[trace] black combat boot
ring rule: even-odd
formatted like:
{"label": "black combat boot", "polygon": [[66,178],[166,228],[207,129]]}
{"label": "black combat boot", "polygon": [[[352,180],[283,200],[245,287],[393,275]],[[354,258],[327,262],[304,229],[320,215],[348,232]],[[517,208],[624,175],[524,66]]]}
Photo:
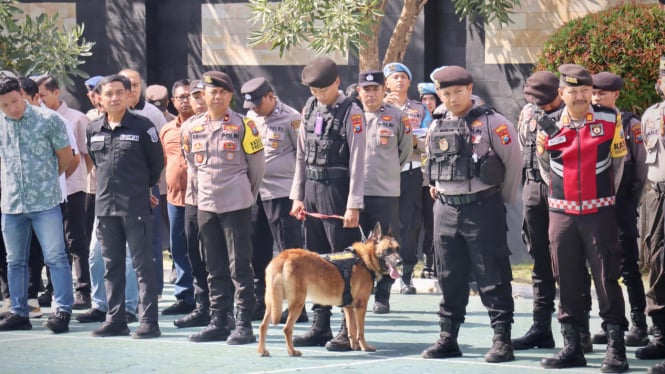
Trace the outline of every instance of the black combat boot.
{"label": "black combat boot", "polygon": [[591,340],[591,336],[590,332],[589,323],[590,318],[589,313],[586,313],[584,318],[583,323],[580,327],[580,343],[583,353],[593,353],[593,344]]}
{"label": "black combat boot", "polygon": [[202,327],[206,326],[210,323],[210,319],[209,300],[207,297],[202,297],[198,294],[196,297],[196,307],[194,310],[184,317],[174,320],[173,323],[176,327],[180,328],[195,327]]}
{"label": "black combat boot", "polygon": [[[296,323],[301,323],[308,322],[309,320],[306,310],[306,306],[303,306],[303,308],[301,312],[296,321]],[[282,312],[280,319],[280,323],[282,324],[286,323],[286,321],[288,317],[288,308]]]}
{"label": "black combat boot", "polygon": [[486,362],[495,363],[511,361],[515,359],[511,342],[511,323],[499,323],[494,326],[493,344],[490,350],[484,356]]}
{"label": "black combat boot", "polygon": [[416,289],[412,283],[414,265],[403,265],[403,270],[401,279],[401,283],[400,294],[416,294]]}
{"label": "black combat boot", "polygon": [[390,312],[390,303],[389,305],[390,291],[394,280],[385,274],[377,283],[375,290],[375,301],[373,311],[376,314],[386,314]]}
{"label": "black combat boot", "polygon": [[295,347],[314,346],[325,346],[326,343],[333,338],[330,326],[331,307],[328,306],[314,305],[313,310],[312,326],[311,326],[309,331],[302,335],[293,337],[293,343]]}
{"label": "black combat boot", "polygon": [[665,358],[665,318],[658,316],[652,316],[653,324],[653,336],[652,338],[645,347],[639,348],[634,352],[637,359],[661,359]]}
{"label": "black combat boot", "polygon": [[612,324],[607,324],[607,335],[608,339],[606,355],[601,365],[601,372],[606,373],[621,373],[628,370],[629,367],[627,361],[624,340],[624,333],[623,329],[620,325]]}
{"label": "black combat boot", "polygon": [[425,254],[424,266],[420,276],[422,279],[434,278],[436,277],[436,273],[434,269],[434,261],[433,254]]}
{"label": "black combat boot", "polygon": [[264,316],[266,307],[265,302],[265,281],[262,279],[255,279],[254,281],[255,305],[254,311],[252,317],[252,321],[262,321]]}
{"label": "black combat boot", "polygon": [[633,325],[631,329],[625,334],[625,345],[632,347],[641,347],[647,345],[649,341],[647,330],[646,318],[644,313],[631,313],[631,318]]}
{"label": "black combat boot", "polygon": [[340,329],[337,335],[333,339],[329,341],[325,344],[325,348],[330,351],[350,351],[351,349],[346,322],[344,313],[342,317]]}
{"label": "black combat boot", "polygon": [[561,323],[562,333],[564,340],[564,346],[555,356],[548,358],[541,359],[541,366],[550,369],[556,369],[576,367],[583,367],[587,365],[581,345],[580,340],[580,328],[572,324],[566,323]]}
{"label": "black combat boot", "polygon": [[448,318],[442,318],[440,321],[440,338],[431,346],[422,352],[422,357],[427,358],[443,358],[458,357],[462,356],[462,353],[458,346],[457,339],[461,322],[455,322]]}
{"label": "black combat boot", "polygon": [[246,311],[238,310],[236,318],[236,326],[232,333],[228,337],[226,341],[228,345],[240,345],[252,343],[256,341],[256,337],[253,333],[252,324],[252,314]]}
{"label": "black combat boot", "polygon": [[231,329],[235,327],[235,322],[231,313],[226,311],[212,311],[209,324],[201,331],[188,337],[191,342],[225,341],[229,337]]}
{"label": "black combat boot", "polygon": [[661,362],[661,363],[655,365],[647,369],[647,374],[665,374],[665,362]]}
{"label": "black combat boot", "polygon": [[536,311],[538,312],[534,312],[534,323],[527,332],[523,336],[512,340],[513,350],[524,350],[534,348],[554,348],[555,344],[551,328],[551,313]]}
{"label": "black combat boot", "polygon": [[601,327],[601,330],[594,334],[591,339],[592,344],[607,344],[608,340],[607,336],[607,332],[605,331],[605,327]]}

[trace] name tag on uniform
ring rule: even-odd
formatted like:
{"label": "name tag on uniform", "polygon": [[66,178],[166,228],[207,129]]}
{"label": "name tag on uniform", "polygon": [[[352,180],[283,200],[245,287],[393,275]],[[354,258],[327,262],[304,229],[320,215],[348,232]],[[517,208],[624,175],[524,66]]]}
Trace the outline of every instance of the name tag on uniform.
{"label": "name tag on uniform", "polygon": [[92,136],[90,141],[93,142],[103,142],[105,140],[105,136],[103,135],[94,135],[96,136]]}
{"label": "name tag on uniform", "polygon": [[566,137],[562,135],[551,139],[548,142],[548,146],[553,146],[567,142],[566,141]]}
{"label": "name tag on uniform", "polygon": [[140,139],[141,138],[137,135],[125,134],[123,134],[119,136],[119,140],[130,141],[138,142]]}

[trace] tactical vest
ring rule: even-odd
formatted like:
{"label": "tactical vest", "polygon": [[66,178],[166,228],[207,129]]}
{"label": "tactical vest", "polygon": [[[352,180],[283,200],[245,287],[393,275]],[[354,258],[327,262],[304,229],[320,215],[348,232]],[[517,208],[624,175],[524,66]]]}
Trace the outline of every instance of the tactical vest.
{"label": "tactical vest", "polygon": [[[632,194],[634,192],[633,179],[635,171],[635,161],[632,156],[631,159],[624,162],[624,167],[621,182],[616,195]],[[638,119],[640,117],[631,112],[623,111],[621,113],[622,125],[626,139],[626,143],[628,144],[633,135],[631,129],[630,121],[634,118]]]}
{"label": "tactical vest", "polygon": [[[526,137],[522,152],[523,168],[526,172],[528,177],[535,180],[542,181],[537,154],[537,135],[540,128],[538,120],[541,115],[554,119],[554,122],[549,122],[554,125],[561,115],[563,103],[558,110],[549,113],[545,113],[540,109],[536,109],[533,113],[531,118],[525,123],[523,125],[527,126]],[[534,104],[533,108],[537,108]]]}
{"label": "tactical vest", "polygon": [[318,102],[312,96],[305,105],[306,109],[304,115],[306,126],[305,157],[306,164],[309,166],[326,167],[343,167],[348,168],[349,164],[349,148],[347,143],[346,134],[344,127],[344,119],[347,113],[355,99],[347,98],[335,108],[328,112],[321,114],[323,121],[322,133],[319,135],[315,134],[316,119],[312,120],[311,117]]}
{"label": "tactical vest", "polygon": [[[343,252],[328,254],[321,254],[320,256],[335,266],[338,270],[344,282],[344,288],[342,298],[342,305],[338,305],[341,307],[347,306],[351,304],[353,300],[351,293],[351,284],[350,286],[351,277],[354,265],[361,261],[359,256],[355,252],[352,247],[348,247]],[[371,271],[372,279],[374,275]]]}
{"label": "tactical vest", "polygon": [[475,161],[473,156],[474,152],[469,129],[469,124],[483,114],[489,115],[495,112],[490,106],[484,104],[472,109],[464,118],[455,120],[445,120],[438,116],[432,121],[428,144],[429,154],[428,164],[431,180],[440,181],[465,181],[470,180],[477,175]]}

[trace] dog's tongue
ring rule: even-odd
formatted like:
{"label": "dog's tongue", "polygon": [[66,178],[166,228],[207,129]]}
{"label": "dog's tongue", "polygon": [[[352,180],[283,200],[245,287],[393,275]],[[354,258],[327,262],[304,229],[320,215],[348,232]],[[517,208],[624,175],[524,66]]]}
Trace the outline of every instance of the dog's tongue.
{"label": "dog's tongue", "polygon": [[399,279],[401,276],[397,268],[391,265],[389,265],[389,274],[392,279]]}

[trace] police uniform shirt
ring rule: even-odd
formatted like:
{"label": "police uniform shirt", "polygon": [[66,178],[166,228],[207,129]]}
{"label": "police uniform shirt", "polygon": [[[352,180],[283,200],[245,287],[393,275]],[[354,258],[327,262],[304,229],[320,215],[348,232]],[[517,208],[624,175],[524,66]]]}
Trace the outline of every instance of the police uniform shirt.
{"label": "police uniform shirt", "polygon": [[[487,115],[483,114],[468,125],[475,157],[478,161],[489,152],[491,139],[492,150],[501,160],[505,168],[504,182],[500,185],[502,197],[505,203],[515,202],[520,187],[522,160],[516,132],[514,125],[498,112]],[[475,193],[493,187],[484,183],[477,177],[474,177],[468,181],[436,181],[437,191],[445,195],[455,195]],[[451,112],[446,112],[444,119],[450,120],[459,118],[453,116]],[[472,106],[470,110],[481,105],[476,100],[472,99]]]}
{"label": "police uniform shirt", "polygon": [[300,112],[276,99],[275,109],[266,117],[259,116],[251,109],[246,116],[254,121],[258,129],[264,146],[265,156],[265,173],[259,191],[262,200],[270,200],[289,196],[295,170],[297,135],[301,121]]}
{"label": "police uniform shirt", "polygon": [[[349,192],[346,209],[362,209],[364,206],[364,167],[366,147],[366,140],[365,119],[362,109],[354,103],[351,106],[344,120],[344,129],[349,149],[349,171],[350,181]],[[291,200],[295,200],[304,201],[306,175],[305,148],[307,124],[303,121],[300,127],[297,145],[296,167],[291,191],[289,196]],[[316,121],[317,113],[323,114],[328,112],[332,109],[323,104],[317,102],[309,118],[312,124]],[[333,107],[337,107],[345,98],[344,94],[340,91],[339,95]]]}
{"label": "police uniform shirt", "polygon": [[660,183],[665,181],[665,101],[649,107],[644,113],[641,122],[641,129],[644,140],[644,146],[646,150],[645,162],[648,168],[647,179],[651,181]]}
{"label": "police uniform shirt", "polygon": [[379,196],[398,197],[400,193],[400,171],[405,162],[411,155],[413,147],[409,118],[405,113],[394,106],[384,103],[376,112],[365,111],[365,118],[367,126],[365,170],[365,196]]}
{"label": "police uniform shirt", "polygon": [[196,166],[187,162],[187,159],[182,142],[182,132],[189,128],[194,120],[205,116],[205,112],[191,117],[181,124],[181,150],[187,164],[187,183],[185,195],[185,205],[197,206],[197,189],[196,174],[191,171]]}
{"label": "police uniform shirt", "polygon": [[523,108],[519,115],[518,122],[518,127],[517,129],[520,147],[524,152],[524,147],[527,143],[528,138],[530,134],[538,131],[537,120],[537,116],[536,114],[540,107],[532,103],[527,103]]}
{"label": "police uniform shirt", "polygon": [[[632,175],[624,175],[624,177],[629,179],[631,186],[643,186],[647,175],[647,166],[645,162],[646,156],[646,151],[643,144],[643,139],[640,120],[636,117],[632,117],[629,122],[624,128],[624,131],[627,153],[624,159],[624,164],[632,162],[633,166],[632,171]],[[622,123],[620,114],[617,120]],[[624,167],[624,174],[628,171]],[[635,191],[640,195],[641,191]]]}
{"label": "police uniform shirt", "polygon": [[255,202],[264,172],[265,162],[263,147],[257,127],[252,120],[245,118],[229,109],[226,114],[218,120],[210,120],[207,115],[196,118],[182,130],[182,146],[188,165],[188,171],[194,176],[197,189],[197,205],[199,210],[217,213],[224,213],[248,208]]}
{"label": "police uniform shirt", "polygon": [[[428,128],[432,120],[432,116],[424,105],[420,102],[408,99],[403,106],[397,106],[408,116],[410,125],[409,132],[413,129],[422,128]],[[425,163],[422,162],[425,152],[425,145],[424,138],[417,138],[414,149],[408,161],[411,162],[417,162],[419,166]]]}
{"label": "police uniform shirt", "polygon": [[150,201],[150,188],[158,182],[164,166],[164,159],[163,150],[155,127],[148,119],[128,109],[116,129],[112,129],[105,116],[91,123],[86,132],[86,142],[89,154],[96,168],[97,174],[95,214],[99,216],[145,216],[151,214]]}
{"label": "police uniform shirt", "polygon": [[[625,138],[623,133],[623,129],[620,123],[616,123],[616,130],[610,146],[611,150],[612,165],[614,180],[614,191],[617,192],[622,176],[624,163],[623,159],[626,153],[626,149]],[[550,185],[550,160],[549,153],[545,151],[545,144],[547,137],[544,131],[539,130],[537,137],[537,151],[541,177],[546,184]],[[590,105],[586,118],[579,121],[571,120],[564,106],[562,114],[556,125],[560,128],[567,127],[571,127],[580,128],[595,121],[596,116],[592,106]],[[616,116],[614,121],[616,122]]]}

